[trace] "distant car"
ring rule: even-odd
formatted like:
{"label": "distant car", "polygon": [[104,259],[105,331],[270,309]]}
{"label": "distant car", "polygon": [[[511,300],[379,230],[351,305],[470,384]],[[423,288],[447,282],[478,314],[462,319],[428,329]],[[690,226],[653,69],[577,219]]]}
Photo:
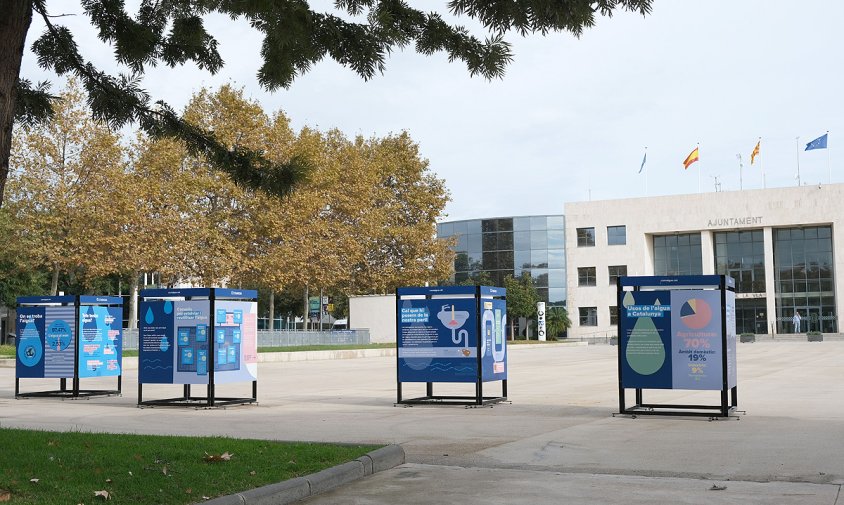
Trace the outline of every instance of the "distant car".
{"label": "distant car", "polygon": [[348,329],[348,320],[344,318],[345,319],[339,319],[334,322],[333,325],[332,329],[335,330],[344,330]]}

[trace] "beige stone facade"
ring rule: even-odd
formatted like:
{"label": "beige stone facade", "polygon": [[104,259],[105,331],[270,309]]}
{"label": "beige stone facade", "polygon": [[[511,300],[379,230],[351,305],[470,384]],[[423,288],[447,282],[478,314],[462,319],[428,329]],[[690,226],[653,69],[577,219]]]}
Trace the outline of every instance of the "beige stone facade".
{"label": "beige stone facade", "polygon": [[[610,324],[610,307],[616,306],[616,286],[609,281],[609,266],[627,266],[627,275],[654,275],[654,236],[677,234],[699,234],[702,265],[702,274],[716,274],[714,234],[723,231],[761,230],[764,239],[765,293],[766,312],[768,333],[776,332],[776,287],[774,265],[774,231],[783,228],[797,228],[822,225],[832,228],[833,286],[836,322],[841,320],[844,297],[844,240],[838,236],[844,228],[844,184],[769,189],[570,203],[565,205],[568,308],[573,325],[569,332],[570,337],[608,336],[615,335],[617,326]],[[608,245],[608,227],[625,226],[625,245]],[[595,267],[595,286],[579,286],[579,268]],[[587,325],[580,325],[579,312],[580,307],[597,307],[597,320]],[[578,245],[578,229],[594,227],[594,246]],[[738,295],[742,297],[763,297],[762,293]]]}

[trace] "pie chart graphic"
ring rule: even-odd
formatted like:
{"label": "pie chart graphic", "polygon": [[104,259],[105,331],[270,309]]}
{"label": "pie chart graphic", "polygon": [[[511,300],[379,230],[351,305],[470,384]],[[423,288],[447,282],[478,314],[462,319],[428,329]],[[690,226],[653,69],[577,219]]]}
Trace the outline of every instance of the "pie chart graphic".
{"label": "pie chart graphic", "polygon": [[693,298],[685,302],[682,306],[680,312],[681,321],[690,329],[700,329],[705,327],[712,320],[712,310],[708,303],[701,299]]}

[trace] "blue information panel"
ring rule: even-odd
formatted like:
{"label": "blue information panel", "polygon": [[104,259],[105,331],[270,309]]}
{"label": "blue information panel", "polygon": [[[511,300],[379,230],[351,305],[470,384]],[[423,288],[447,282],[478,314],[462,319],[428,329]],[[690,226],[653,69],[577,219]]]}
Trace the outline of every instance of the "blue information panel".
{"label": "blue information panel", "polygon": [[476,382],[478,377],[477,351],[478,337],[476,303],[474,298],[444,299],[403,300],[399,309],[398,320],[400,331],[398,336],[399,380],[403,382]]}
{"label": "blue information panel", "polygon": [[81,305],[78,324],[80,339],[80,345],[78,367],[78,376],[82,378],[116,376],[121,375],[122,352],[122,307],[109,307],[105,306]]}
{"label": "blue information panel", "polygon": [[494,298],[505,293],[501,288],[480,288],[480,296],[473,287],[448,289],[440,288],[400,288],[397,315],[398,381],[403,382],[467,382],[507,380],[505,327],[506,323],[506,300]]}
{"label": "blue information panel", "polygon": [[210,363],[213,357],[214,363],[215,383],[250,381],[257,379],[257,303],[252,301],[216,300],[213,319],[210,300],[145,300],[140,303],[139,380],[142,383],[186,384],[208,384]]}
{"label": "blue information panel", "polygon": [[723,347],[724,318],[721,308],[721,290],[706,289],[676,289],[649,291],[626,291],[623,296],[620,314],[620,346],[623,388],[663,389],[722,390],[724,385],[723,362],[724,352],[728,352],[728,377],[729,387],[735,386],[735,321],[734,294],[728,291],[726,316],[728,350]]}
{"label": "blue information panel", "polygon": [[17,314],[17,331],[16,376],[20,378],[74,378],[75,337],[75,307],[71,305],[50,306],[19,307]]}

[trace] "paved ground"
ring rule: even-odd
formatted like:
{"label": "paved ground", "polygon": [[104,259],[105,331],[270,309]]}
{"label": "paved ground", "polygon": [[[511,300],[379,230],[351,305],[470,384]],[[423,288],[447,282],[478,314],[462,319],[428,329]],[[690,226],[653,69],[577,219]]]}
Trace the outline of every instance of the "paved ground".
{"label": "paved ground", "polygon": [[[0,369],[0,425],[136,433],[211,434],[293,440],[402,443],[410,463],[307,502],[376,504],[405,503],[644,503],[787,503],[844,505],[844,497],[838,497],[844,476],[844,342],[740,344],[738,348],[739,406],[747,413],[737,420],[611,417],[617,409],[616,347],[604,346],[575,347],[547,346],[516,347],[511,351],[509,393],[513,403],[480,409],[456,407],[395,407],[395,358],[381,358],[261,364],[258,405],[223,410],[136,409],[136,371],[126,370],[124,397],[69,401],[13,399],[14,369]],[[713,393],[663,392],[645,400],[717,403]],[[145,398],[179,395],[180,386],[145,388]],[[218,394],[248,395],[248,384],[222,386]],[[22,382],[24,391],[51,388],[54,384],[31,380]],[[466,386],[451,385],[434,391],[470,393]],[[423,393],[423,388],[407,388],[406,394]],[[109,384],[91,381],[92,388]],[[710,490],[713,484],[727,489]]]}

